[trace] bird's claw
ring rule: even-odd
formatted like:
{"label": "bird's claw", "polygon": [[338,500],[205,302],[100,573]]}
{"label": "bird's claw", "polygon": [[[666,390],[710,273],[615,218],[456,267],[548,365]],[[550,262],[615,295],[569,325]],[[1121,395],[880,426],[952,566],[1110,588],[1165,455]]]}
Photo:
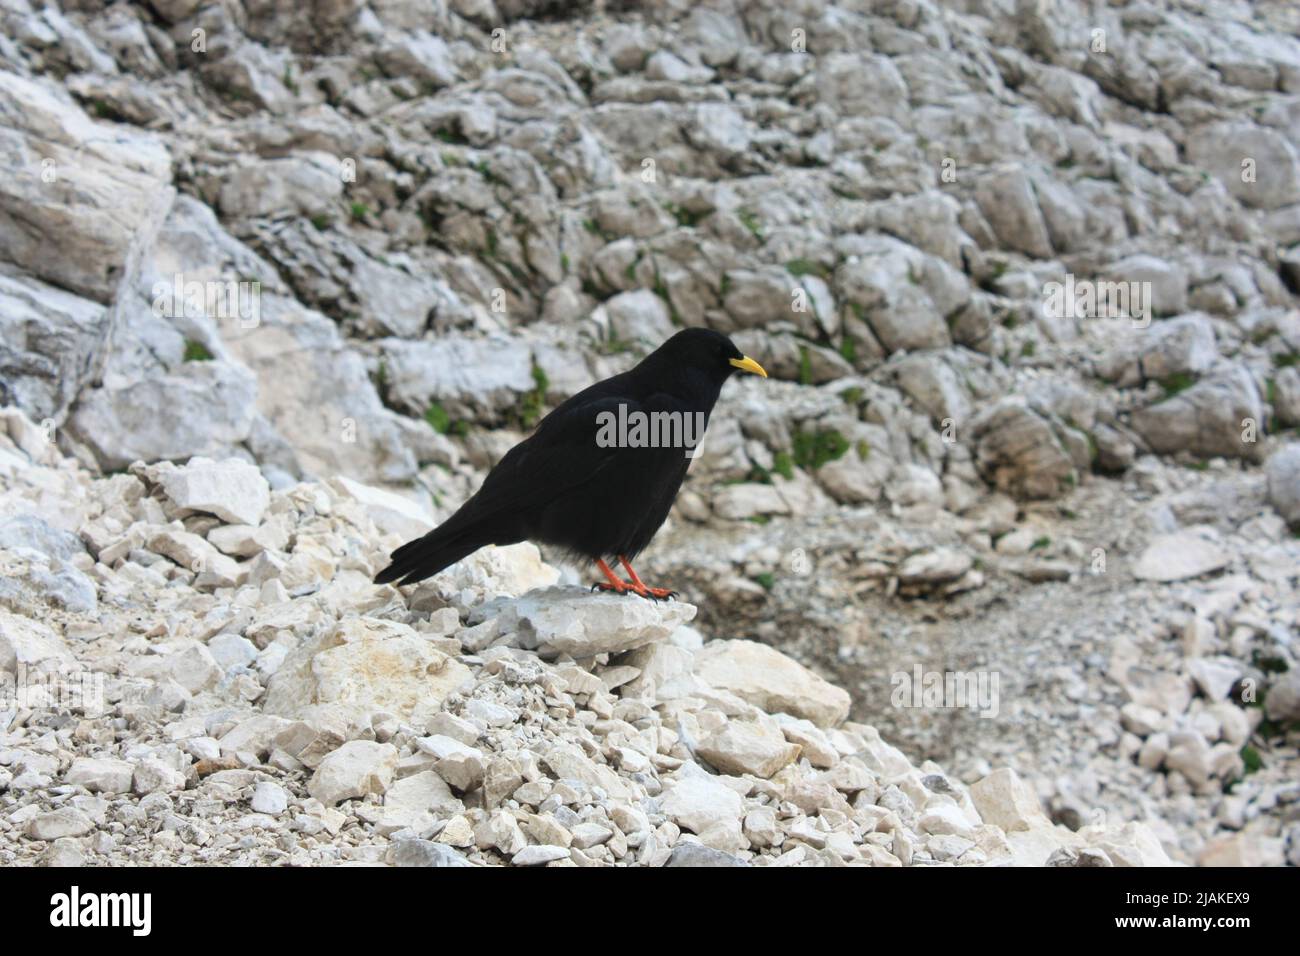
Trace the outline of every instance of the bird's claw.
{"label": "bird's claw", "polygon": [[639,588],[627,582],[621,582],[622,586],[604,582],[598,582],[592,585],[591,591],[610,591],[621,594],[635,594],[651,601],[670,600],[679,594],[674,590],[644,586]]}

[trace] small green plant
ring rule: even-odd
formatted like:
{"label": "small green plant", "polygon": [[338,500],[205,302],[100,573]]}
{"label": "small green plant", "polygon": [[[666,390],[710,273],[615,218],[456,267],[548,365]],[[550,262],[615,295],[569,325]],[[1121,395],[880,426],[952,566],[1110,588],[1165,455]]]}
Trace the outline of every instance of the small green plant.
{"label": "small green plant", "polygon": [[737,212],[737,217],[745,228],[757,239],[761,242],[764,238],[760,222],[756,215],[752,211],[742,209]]}
{"label": "small green plant", "polygon": [[1290,667],[1286,660],[1282,657],[1261,653],[1257,648],[1252,654],[1252,661],[1259,670],[1267,674],[1277,674],[1289,672]]}
{"label": "small green plant", "polygon": [[183,362],[206,361],[211,361],[214,357],[210,352],[201,342],[187,339],[184,346],[183,357]]}
{"label": "small green plant", "polygon": [[787,480],[793,480],[794,474],[794,460],[788,452],[780,451],[775,454],[773,464],[772,471],[779,474]]}
{"label": "small green plant", "polygon": [[331,223],[331,218],[327,215],[322,213],[312,216],[310,220],[313,226],[319,231],[325,231]]}
{"label": "small green plant", "polygon": [[694,227],[702,217],[700,214],[690,212],[678,204],[670,201],[665,201],[661,206],[674,217],[679,226],[688,227]]}
{"label": "small green plant", "polygon": [[370,213],[368,206],[362,202],[351,202],[350,209],[351,218],[355,221],[363,221]]}
{"label": "small green plant", "polygon": [[1160,381],[1160,385],[1164,392],[1166,397],[1171,397],[1189,388],[1195,381],[1195,377],[1188,372],[1178,372],[1166,377]]}
{"label": "small green plant", "polygon": [[607,337],[598,343],[602,354],[607,355],[614,355],[621,354],[627,351],[630,347],[629,343],[622,341],[618,336],[615,330],[610,327]]}
{"label": "small green plant", "polygon": [[531,374],[534,382],[534,388],[525,393],[521,399],[519,410],[519,422],[525,428],[531,428],[540,420],[545,404],[545,397],[549,387],[549,381],[543,369],[534,363]]}
{"label": "small green plant", "polygon": [[793,276],[800,277],[811,274],[825,279],[827,271],[824,267],[804,257],[799,257],[786,262],[786,269]]}
{"label": "small green plant", "polygon": [[[768,572],[763,572],[754,576],[752,580],[759,584],[766,591],[771,591],[775,584],[774,574]],[[757,517],[762,517],[766,518],[766,516],[754,516]]]}
{"label": "small green plant", "polygon": [[846,438],[834,429],[822,429],[815,431],[796,430],[792,438],[794,462],[806,471],[816,471],[828,462],[839,459],[847,452],[849,444]]}
{"label": "small green plant", "polygon": [[1030,547],[1030,550],[1044,550],[1050,547],[1051,543],[1050,537],[1042,536],[1034,540]]}
{"label": "small green plant", "polygon": [[854,386],[845,389],[840,392],[840,396],[847,405],[856,406],[861,400],[864,393],[861,387]]}
{"label": "small green plant", "polygon": [[851,336],[846,334],[842,340],[839,347],[839,353],[845,360],[851,364],[856,364],[857,353],[856,340]]}
{"label": "small green plant", "polygon": [[855,450],[860,461],[865,461],[869,459],[871,452],[870,444],[865,440],[860,440],[856,443]]}
{"label": "small green plant", "polygon": [[1244,766],[1244,775],[1248,775],[1256,772],[1263,767],[1263,761],[1257,749],[1249,743],[1242,747],[1240,753]]}
{"label": "small green plant", "polygon": [[809,351],[806,347],[800,346],[799,383],[802,385],[811,385],[813,380],[811,358]]}
{"label": "small green plant", "polygon": [[447,434],[452,425],[452,420],[442,405],[436,402],[431,402],[424,414],[425,421],[439,434]]}

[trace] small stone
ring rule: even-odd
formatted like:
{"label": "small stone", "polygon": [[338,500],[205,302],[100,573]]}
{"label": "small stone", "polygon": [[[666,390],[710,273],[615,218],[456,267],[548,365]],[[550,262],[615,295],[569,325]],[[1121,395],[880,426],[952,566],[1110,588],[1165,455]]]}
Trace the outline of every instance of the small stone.
{"label": "small stone", "polygon": [[66,837],[77,837],[87,834],[95,828],[90,818],[81,810],[71,807],[65,807],[35,817],[28,822],[24,833],[31,839],[38,840],[51,841]]}
{"label": "small stone", "polygon": [[82,786],[91,792],[114,794],[131,792],[132,787],[132,777],[135,769],[133,765],[127,761],[105,758],[88,758],[83,757],[75,760],[65,776],[67,783]]}
{"label": "small stone", "polygon": [[308,785],[308,792],[322,803],[331,807],[344,800],[365,796],[372,793],[383,794],[392,782],[397,762],[397,750],[393,745],[361,741],[350,741],[331,753],[322,760]]}
{"label": "small stone", "polygon": [[1140,580],[1167,582],[1189,579],[1221,569],[1229,563],[1231,557],[1219,545],[1194,529],[1190,528],[1157,537],[1150,542],[1134,566],[1134,576]]}
{"label": "small stone", "polygon": [[973,784],[970,789],[971,799],[984,822],[997,826],[1008,833],[1023,830],[1048,822],[1036,794],[1014,771],[1008,768],[1000,768]]}
{"label": "small stone", "polygon": [[606,843],[613,835],[613,830],[606,826],[592,822],[579,824],[571,829],[572,846],[584,850]]}
{"label": "small stone", "polygon": [[847,716],[850,704],[849,693],[832,685],[797,662],[771,647],[752,641],[727,640],[709,642],[695,657],[695,675],[714,688],[728,691],[768,713],[782,712],[805,718],[822,727],[836,725]]}
{"label": "small stone", "polygon": [[731,774],[752,774],[759,777],[768,778],[798,758],[801,748],[796,744],[789,744],[780,730],[773,723],[735,720],[728,722],[701,742],[696,749],[698,755],[720,771]]}
{"label": "small stone", "polygon": [[138,796],[159,792],[171,792],[185,789],[187,780],[185,774],[160,760],[151,758],[142,761],[135,767],[132,782],[132,789]]}
{"label": "small stone", "polygon": [[408,839],[395,842],[389,848],[384,860],[389,866],[408,867],[468,867],[473,865],[463,854],[447,845],[419,839]]}
{"label": "small stone", "polygon": [[40,866],[63,868],[84,866],[85,862],[84,854],[78,841],[70,837],[63,837],[53,841],[42,856],[40,862]]}
{"label": "small stone", "polygon": [[752,864],[731,854],[706,846],[694,843],[681,843],[674,848],[665,866],[670,867],[748,867]]}
{"label": "small stone", "polygon": [[462,815],[456,815],[449,820],[437,837],[437,842],[456,847],[470,847],[476,844],[472,824]]}
{"label": "small stone", "polygon": [[255,812],[266,814],[270,816],[278,816],[287,810],[289,797],[287,792],[276,783],[268,781],[261,781],[256,785],[250,805]]}
{"label": "small stone", "polygon": [[270,502],[270,485],[255,466],[238,459],[227,459],[219,462],[196,456],[182,467],[161,470],[158,478],[165,494],[181,509],[211,513],[230,523],[258,526]]}
{"label": "small stone", "polygon": [[560,846],[532,845],[524,848],[513,856],[511,862],[517,866],[539,866],[554,861],[568,858],[570,853],[568,848]]}
{"label": "small stone", "polygon": [[680,826],[696,834],[702,843],[729,852],[740,849],[742,845],[741,820],[744,813],[744,802],[736,791],[712,778],[705,776],[688,776],[672,782],[659,801],[664,814]]}

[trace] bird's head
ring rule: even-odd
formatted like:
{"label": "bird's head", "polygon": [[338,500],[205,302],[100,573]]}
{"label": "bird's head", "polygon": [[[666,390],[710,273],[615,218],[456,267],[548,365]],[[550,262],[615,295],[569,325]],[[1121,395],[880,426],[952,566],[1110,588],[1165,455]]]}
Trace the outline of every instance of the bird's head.
{"label": "bird's head", "polygon": [[662,359],[671,366],[703,373],[720,384],[738,370],[754,373],[766,378],[767,373],[758,362],[742,353],[726,335],[709,329],[693,328],[677,332],[658,351]]}

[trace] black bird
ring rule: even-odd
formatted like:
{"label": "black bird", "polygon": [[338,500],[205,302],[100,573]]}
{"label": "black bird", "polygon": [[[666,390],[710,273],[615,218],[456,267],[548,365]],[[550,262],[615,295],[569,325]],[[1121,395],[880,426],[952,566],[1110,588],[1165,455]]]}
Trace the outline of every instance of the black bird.
{"label": "black bird", "polygon": [[[631,370],[594,384],[563,402],[543,419],[531,435],[508,452],[488,474],[479,490],[435,530],[396,549],[388,566],[375,576],[376,583],[410,584],[428,578],[487,544],[506,545],[528,540],[553,546],[569,557],[594,561],[607,580],[596,587],[655,599],[671,597],[670,589],[646,587],[629,562],[647,546],[666,518],[724,383],[737,369],[767,376],[760,364],[742,354],[726,335],[702,328],[679,331]],[[612,571],[605,559],[618,559],[632,580],[625,582]]]}

